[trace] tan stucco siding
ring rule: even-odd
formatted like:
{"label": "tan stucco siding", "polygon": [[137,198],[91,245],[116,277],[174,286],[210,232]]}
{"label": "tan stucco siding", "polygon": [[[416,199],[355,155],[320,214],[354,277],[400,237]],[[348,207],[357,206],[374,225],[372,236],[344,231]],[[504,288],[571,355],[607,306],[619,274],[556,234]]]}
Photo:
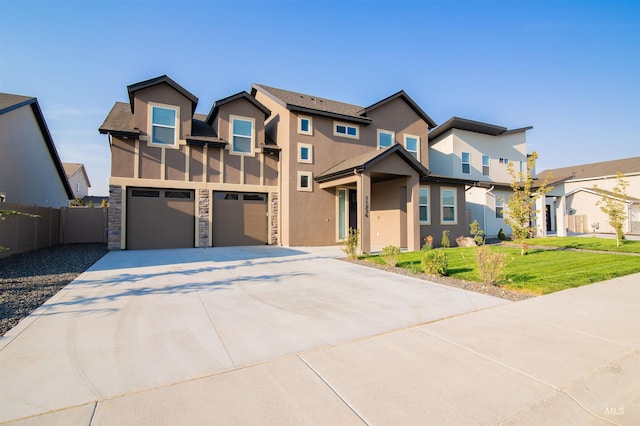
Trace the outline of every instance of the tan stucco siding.
{"label": "tan stucco siding", "polygon": [[377,145],[377,130],[382,129],[395,132],[395,142],[405,147],[405,135],[419,136],[420,140],[419,159],[424,166],[428,168],[429,162],[428,139],[428,124],[417,115],[404,100],[397,98],[381,106],[370,112],[368,116],[373,119],[373,123],[365,128],[362,133],[367,140],[373,140],[375,148]]}
{"label": "tan stucco siding", "polygon": [[118,177],[127,177],[134,178],[135,149],[135,141],[131,140],[122,140],[116,137],[112,137],[111,152],[111,176]]}
{"label": "tan stucco siding", "polygon": [[455,247],[455,238],[469,235],[469,228],[466,216],[464,185],[456,187],[457,201],[457,224],[441,224],[441,187],[452,188],[454,185],[431,183],[428,184],[431,190],[430,200],[431,204],[431,225],[420,225],[420,237],[421,243],[424,243],[424,238],[430,234],[434,240],[434,246],[440,246],[443,230],[449,230],[451,245]]}
{"label": "tan stucco siding", "polygon": [[30,204],[46,207],[59,207],[68,205],[67,196],[62,179],[55,166],[30,105],[0,115],[0,145],[2,152],[0,156],[0,192],[6,193],[6,202]]}
{"label": "tan stucco siding", "polygon": [[179,107],[180,111],[180,121],[178,137],[178,144],[185,144],[186,135],[191,133],[192,106],[191,101],[166,84],[158,85],[136,91],[134,97],[135,126],[139,128],[141,132],[141,140],[148,140],[150,132],[149,113],[149,104],[157,104],[175,107]]}
{"label": "tan stucco siding", "polygon": [[240,184],[242,158],[238,155],[232,155],[226,150],[223,151],[224,159],[224,182],[229,183]]}
{"label": "tan stucco siding", "polygon": [[186,154],[187,147],[181,145],[179,149],[165,149],[165,167],[166,169],[165,174],[166,180],[185,180]]}
{"label": "tan stucco siding", "polygon": [[221,182],[222,164],[222,156],[223,150],[218,148],[208,148],[207,174],[207,178],[208,182]]}
{"label": "tan stucco siding", "polygon": [[139,177],[145,179],[161,179],[161,170],[162,148],[148,146],[145,142],[140,142]]}
{"label": "tan stucco siding", "polygon": [[[406,203],[406,182],[406,178],[384,182],[372,185],[370,221],[371,233],[371,245],[376,246],[383,247],[388,245],[401,246],[402,242],[401,234],[404,227],[406,235],[406,204],[401,206],[401,201]],[[404,209],[404,215],[401,214]]]}
{"label": "tan stucco siding", "polygon": [[189,152],[189,181],[201,182],[203,180],[204,168],[204,148],[196,146],[191,146]]}
{"label": "tan stucco siding", "polygon": [[278,154],[264,154],[264,185],[278,185]]}
{"label": "tan stucco siding", "polygon": [[264,144],[265,139],[264,122],[264,113],[254,105],[244,98],[241,98],[232,102],[222,105],[219,110],[216,120],[216,130],[219,138],[229,142],[231,145],[232,141],[230,134],[230,115],[251,118],[255,121],[254,136],[254,152],[260,145]]}
{"label": "tan stucco siding", "polygon": [[244,157],[244,184],[250,184],[257,185],[261,183],[260,174],[260,163],[263,155],[259,153],[257,157]]}

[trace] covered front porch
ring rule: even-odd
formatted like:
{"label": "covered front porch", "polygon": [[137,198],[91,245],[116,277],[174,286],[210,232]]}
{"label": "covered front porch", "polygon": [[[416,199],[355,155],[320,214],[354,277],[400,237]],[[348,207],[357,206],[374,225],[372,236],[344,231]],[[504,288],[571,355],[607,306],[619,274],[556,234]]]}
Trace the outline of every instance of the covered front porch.
{"label": "covered front porch", "polygon": [[395,145],[386,149],[343,161],[315,178],[321,189],[334,192],[336,201],[336,233],[338,242],[344,240],[348,235],[349,227],[360,231],[359,248],[362,253],[369,253],[376,249],[389,245],[415,250],[420,250],[419,199],[420,178],[429,174],[428,170],[413,157],[400,145]]}

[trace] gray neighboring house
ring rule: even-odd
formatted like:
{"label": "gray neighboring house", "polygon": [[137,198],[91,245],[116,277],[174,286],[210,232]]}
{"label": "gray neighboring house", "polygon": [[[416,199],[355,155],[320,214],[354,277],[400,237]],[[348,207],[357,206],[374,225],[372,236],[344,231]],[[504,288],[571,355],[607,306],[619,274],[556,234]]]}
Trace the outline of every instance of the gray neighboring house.
{"label": "gray neighboring house", "polygon": [[1,200],[7,202],[58,208],[67,205],[73,194],[41,109],[36,98],[11,94],[0,93],[0,188]]}
{"label": "gray neighboring house", "polygon": [[593,232],[592,224],[598,224],[597,232],[604,233],[615,233],[608,222],[608,218],[596,203],[601,200],[603,192],[608,197],[616,198],[613,189],[617,185],[616,173],[621,171],[625,176],[625,180],[630,183],[626,190],[627,220],[622,231],[626,233],[640,234],[640,157],[632,157],[623,159],[578,165],[545,170],[537,173],[538,178],[543,178],[550,172],[552,177],[549,183],[553,188],[547,195],[545,200],[546,216],[538,231],[539,235],[543,235],[547,232],[557,232],[559,236],[564,235],[566,230],[570,232]]}

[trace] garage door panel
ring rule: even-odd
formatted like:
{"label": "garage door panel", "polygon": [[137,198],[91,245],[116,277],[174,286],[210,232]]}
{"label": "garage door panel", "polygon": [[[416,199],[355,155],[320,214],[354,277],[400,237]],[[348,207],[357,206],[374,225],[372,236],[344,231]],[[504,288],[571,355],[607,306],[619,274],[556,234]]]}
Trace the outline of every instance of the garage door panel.
{"label": "garage door panel", "polygon": [[267,243],[267,194],[215,192],[214,196],[213,217],[213,246],[263,245]]}
{"label": "garage door panel", "polygon": [[187,248],[194,247],[195,223],[195,201],[193,191],[183,191],[148,189],[133,189],[127,191],[127,249],[134,249]]}

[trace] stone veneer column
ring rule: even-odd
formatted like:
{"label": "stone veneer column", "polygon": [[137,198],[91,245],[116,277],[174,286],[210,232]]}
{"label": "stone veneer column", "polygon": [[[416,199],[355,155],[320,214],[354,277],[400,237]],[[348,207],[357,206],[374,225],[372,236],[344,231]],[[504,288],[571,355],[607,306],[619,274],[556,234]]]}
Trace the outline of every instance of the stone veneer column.
{"label": "stone veneer column", "polygon": [[110,250],[121,250],[122,233],[121,231],[122,221],[122,186],[110,185],[109,188],[108,224],[107,235],[107,248]]}
{"label": "stone veneer column", "polygon": [[271,193],[270,196],[271,201],[270,208],[270,244],[274,245],[278,245],[278,227],[279,205],[279,198],[278,193]]}
{"label": "stone veneer column", "polygon": [[200,189],[198,192],[198,247],[207,247],[210,245],[208,240],[209,234],[209,217],[210,195],[208,190],[204,189]]}

